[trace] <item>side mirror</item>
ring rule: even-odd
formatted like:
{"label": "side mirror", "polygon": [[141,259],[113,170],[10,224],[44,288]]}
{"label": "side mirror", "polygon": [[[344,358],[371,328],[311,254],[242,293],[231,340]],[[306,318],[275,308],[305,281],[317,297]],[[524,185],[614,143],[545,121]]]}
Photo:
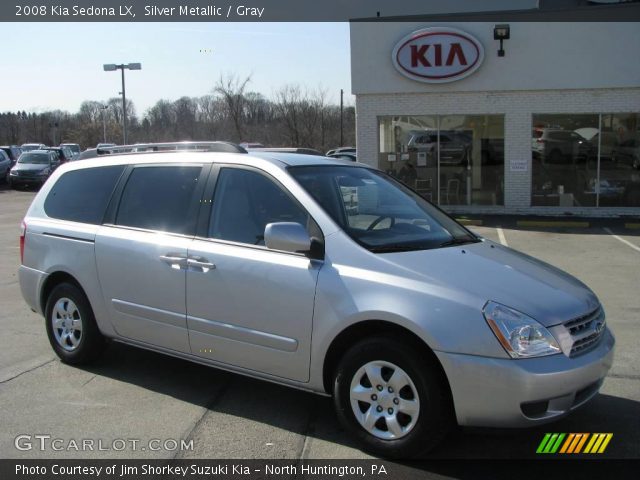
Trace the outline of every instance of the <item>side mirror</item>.
{"label": "side mirror", "polygon": [[289,222],[268,223],[265,228],[264,237],[265,245],[270,249],[279,250],[296,253],[306,253],[310,251],[311,247],[311,239],[305,228],[299,223]]}

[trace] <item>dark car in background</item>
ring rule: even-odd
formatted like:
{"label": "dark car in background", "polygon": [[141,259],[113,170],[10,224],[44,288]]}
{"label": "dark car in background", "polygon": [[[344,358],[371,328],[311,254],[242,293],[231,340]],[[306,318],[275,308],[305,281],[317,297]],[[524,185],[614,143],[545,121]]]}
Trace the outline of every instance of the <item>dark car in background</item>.
{"label": "dark car in background", "polygon": [[61,147],[65,147],[71,150],[71,151],[73,155],[74,159],[80,154],[81,150],[80,145],[76,143],[62,143],[58,146]]}
{"label": "dark car in background", "polygon": [[43,150],[55,152],[57,154],[61,164],[71,161],[75,159],[73,152],[67,147],[48,147],[41,150]]}
{"label": "dark car in background", "polygon": [[6,153],[9,158],[11,162],[11,166],[15,165],[19,157],[22,153],[22,148],[16,145],[7,145],[5,146],[0,146],[0,150],[2,150]]}
{"label": "dark car in background", "polygon": [[616,163],[628,165],[635,170],[640,170],[640,132],[634,136],[623,140],[618,144],[613,153],[613,159]]}
{"label": "dark car in background", "polygon": [[9,183],[12,187],[25,186],[41,186],[48,179],[51,174],[60,164],[59,158],[56,152],[48,150],[34,150],[23,153],[18,160],[16,164],[11,170],[8,178]]}
{"label": "dark car in background", "polygon": [[11,161],[10,159],[4,150],[0,149],[0,180],[6,180],[9,172],[11,168]]}

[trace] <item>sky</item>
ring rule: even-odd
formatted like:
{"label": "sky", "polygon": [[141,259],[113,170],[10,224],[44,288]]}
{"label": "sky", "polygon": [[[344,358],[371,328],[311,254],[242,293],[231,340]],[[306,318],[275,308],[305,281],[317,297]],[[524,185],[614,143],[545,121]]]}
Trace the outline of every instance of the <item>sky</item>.
{"label": "sky", "polygon": [[160,99],[174,100],[183,96],[200,96],[211,93],[220,74],[235,74],[242,78],[252,75],[248,89],[271,98],[276,90],[288,84],[297,84],[310,89],[324,88],[330,102],[338,103],[341,87],[345,92],[345,104],[355,104],[351,95],[349,23],[217,23],[3,23],[1,29],[3,38],[13,40],[0,42],[0,52],[5,68],[0,79],[0,112],[23,110],[29,112],[56,109],[76,112],[83,100],[103,101],[117,96],[121,89],[120,71],[104,72],[102,66],[106,63],[142,63],[142,71],[125,71],[127,98],[133,101],[139,116]]}

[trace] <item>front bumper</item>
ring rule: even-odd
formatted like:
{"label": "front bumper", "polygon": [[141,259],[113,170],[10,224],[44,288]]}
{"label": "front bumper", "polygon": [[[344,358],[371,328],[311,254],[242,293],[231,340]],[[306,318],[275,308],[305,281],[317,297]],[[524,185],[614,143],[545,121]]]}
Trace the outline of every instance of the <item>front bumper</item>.
{"label": "front bumper", "polygon": [[11,175],[8,177],[8,181],[11,186],[19,186],[23,185],[28,186],[39,186],[43,185],[47,178],[38,177],[34,177],[12,176]]}
{"label": "front bumper", "polygon": [[530,359],[504,359],[440,352],[435,352],[445,371],[451,388],[458,424],[466,426],[491,427],[517,427],[537,425],[563,417],[595,396],[613,362],[614,337],[608,329],[597,346],[587,353],[571,358],[562,354]]}

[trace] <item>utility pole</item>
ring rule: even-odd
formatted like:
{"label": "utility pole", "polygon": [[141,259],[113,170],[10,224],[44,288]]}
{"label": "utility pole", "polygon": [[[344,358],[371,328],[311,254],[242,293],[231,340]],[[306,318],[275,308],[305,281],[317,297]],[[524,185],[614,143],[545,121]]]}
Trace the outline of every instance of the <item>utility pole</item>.
{"label": "utility pole", "polygon": [[106,143],[107,143],[106,129],[106,111],[109,107],[109,105],[103,105],[102,107],[103,127],[103,142]]}
{"label": "utility pole", "polygon": [[123,122],[123,145],[127,145],[126,124],[127,119],[126,108],[126,100],[125,85],[125,81],[124,68],[121,68],[122,80],[122,100]]}
{"label": "utility pole", "polygon": [[340,147],[344,146],[343,143],[343,89],[341,89],[340,92]]}

